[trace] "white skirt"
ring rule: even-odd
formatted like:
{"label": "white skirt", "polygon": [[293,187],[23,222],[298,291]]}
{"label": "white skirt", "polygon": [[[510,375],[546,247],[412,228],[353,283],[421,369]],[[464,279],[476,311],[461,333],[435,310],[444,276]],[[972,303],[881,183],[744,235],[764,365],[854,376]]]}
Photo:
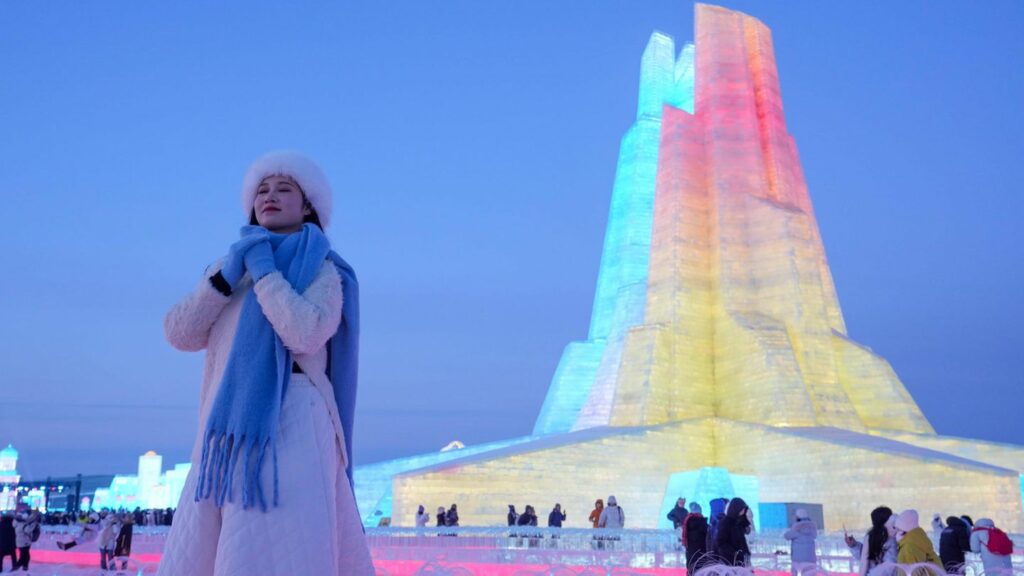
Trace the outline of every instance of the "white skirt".
{"label": "white skirt", "polygon": [[[192,465],[164,549],[157,576],[230,576],[325,575],[352,576],[374,575],[374,570],[353,495],[338,448],[336,432],[323,395],[305,375],[293,374],[283,402],[277,445],[279,488],[278,507],[270,506],[265,513],[258,507],[242,509],[240,483],[236,473],[235,501],[217,509],[208,498],[196,503],[194,497],[199,466]],[[269,499],[272,493],[273,473],[271,458],[266,458],[262,473],[263,485]]]}

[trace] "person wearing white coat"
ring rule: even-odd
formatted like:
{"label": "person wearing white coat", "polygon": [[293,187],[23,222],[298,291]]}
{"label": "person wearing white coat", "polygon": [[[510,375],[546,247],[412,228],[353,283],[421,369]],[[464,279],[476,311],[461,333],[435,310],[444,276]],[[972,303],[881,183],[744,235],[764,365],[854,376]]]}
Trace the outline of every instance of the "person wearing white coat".
{"label": "person wearing white coat", "polygon": [[608,497],[607,504],[602,511],[598,523],[599,528],[618,529],[623,529],[625,518],[623,509],[617,505],[617,499],[613,495]]}
{"label": "person wearing white coat", "polygon": [[791,545],[790,557],[791,561],[791,573],[795,576],[805,569],[817,567],[816,545],[817,529],[816,525],[810,518],[806,510],[801,508],[795,511],[795,522],[783,535],[785,539],[790,541]]}
{"label": "person wearing white coat", "polygon": [[430,519],[430,515],[425,511],[425,507],[422,505],[420,505],[416,514],[415,523],[416,523],[416,527],[421,528],[426,526]]}
{"label": "person wearing white coat", "polygon": [[[333,261],[325,260],[307,288],[299,294],[279,271],[253,271],[266,258],[250,259],[257,247],[243,239],[234,244],[227,257],[208,269],[192,294],[172,308],[165,318],[165,336],[174,347],[184,351],[206,350],[203,381],[200,393],[199,431],[192,455],[193,464],[202,461],[206,429],[234,343],[244,299],[253,292],[260,309],[294,362],[278,416],[274,466],[262,465],[257,482],[275,486],[274,506],[246,506],[237,498],[218,501],[199,495],[200,465],[191,466],[158,571],[159,576],[270,576],[282,574],[371,575],[375,573],[346,469],[349,457],[332,385],[328,376],[328,343],[338,329],[343,309],[343,282]],[[242,184],[243,209],[250,222],[276,234],[288,235],[328,224],[332,199],[329,185],[318,167],[300,154],[279,152],[263,156],[251,165]],[[225,482],[242,493],[243,480],[230,477]]]}
{"label": "person wearing white coat", "polygon": [[116,513],[110,513],[100,521],[99,531],[97,537],[98,546],[100,554],[100,566],[102,570],[107,570],[109,561],[110,569],[114,569],[114,549],[118,533],[120,532],[121,526],[120,520]]}
{"label": "person wearing white coat", "polygon": [[17,564],[15,565],[14,570],[21,568],[26,571],[29,569],[31,557],[30,549],[33,543],[32,537],[34,532],[41,525],[41,516],[39,512],[35,510],[28,510],[15,516],[14,525],[16,546],[18,550]]}
{"label": "person wearing white coat", "polygon": [[976,523],[970,537],[970,547],[972,552],[980,554],[985,576],[1012,575],[1012,560],[1011,555],[1000,555],[989,550],[989,541],[990,535],[989,530],[995,528],[994,522],[988,518],[979,518]]}

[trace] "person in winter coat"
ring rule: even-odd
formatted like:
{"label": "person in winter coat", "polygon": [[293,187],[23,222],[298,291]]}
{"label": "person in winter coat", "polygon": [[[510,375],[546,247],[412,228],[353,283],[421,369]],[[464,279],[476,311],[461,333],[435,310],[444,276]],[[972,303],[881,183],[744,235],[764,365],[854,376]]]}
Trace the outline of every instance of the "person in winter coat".
{"label": "person in winter coat", "polygon": [[965,553],[970,551],[970,531],[966,523],[960,517],[950,516],[946,520],[946,526],[941,533],[939,541],[939,556],[945,571],[949,574],[963,574],[965,570]]}
{"label": "person in winter coat", "polygon": [[454,502],[446,513],[445,518],[445,525],[451,527],[459,527],[459,518],[457,510],[457,506]]}
{"label": "person in winter coat", "polygon": [[[538,525],[538,519],[533,505],[526,505],[523,513],[517,518],[517,525],[521,527],[525,526],[528,527]],[[538,542],[537,538],[538,534],[534,531],[527,530],[518,532],[516,536],[520,537],[529,536],[528,543],[529,547],[535,547]]]}
{"label": "person in winter coat", "polygon": [[710,500],[709,530],[708,528],[707,549],[708,553],[717,559],[717,538],[718,528],[722,519],[724,519],[728,499],[724,498],[719,498]]}
{"label": "person in winter coat", "polygon": [[134,525],[134,518],[132,514],[128,513],[121,514],[121,526],[115,542],[114,556],[118,558],[123,558],[121,565],[122,570],[127,568],[127,558],[130,558]]}
{"label": "person in winter coat", "polygon": [[510,526],[516,526],[519,515],[515,508],[514,504],[508,504],[507,525]]}
{"label": "person in winter coat", "polygon": [[706,519],[702,514],[702,510],[699,504],[695,502],[690,504],[690,512],[684,521],[682,528],[681,542],[686,551],[686,558],[687,574],[694,574],[708,562],[707,546],[707,540],[708,524]]}
{"label": "person in winter coat", "polygon": [[616,529],[620,529],[624,528],[624,512],[622,508],[617,505],[617,501],[614,495],[610,495],[607,500],[607,505],[601,512],[598,523],[600,528]]}
{"label": "person in winter coat", "polygon": [[116,514],[110,513],[101,520],[97,541],[100,554],[100,568],[104,571],[108,569],[108,561],[111,569],[115,568],[114,561],[114,549],[116,544],[116,540],[121,528],[121,524]]}
{"label": "person in winter coat", "polygon": [[417,528],[421,528],[426,526],[430,518],[429,514],[425,512],[425,508],[422,504],[418,508],[415,519],[415,523]]}
{"label": "person in winter coat", "polygon": [[567,519],[567,514],[561,507],[560,503],[556,503],[548,517],[548,527],[562,528],[562,523]]}
{"label": "person in winter coat", "polygon": [[442,527],[446,525],[446,516],[447,516],[445,508],[442,506],[438,506],[436,514],[436,524],[438,527]]}
{"label": "person in winter coat", "polygon": [[594,528],[598,528],[601,514],[604,508],[604,503],[602,499],[597,499],[595,502],[595,506],[588,518],[589,521],[592,522]]}
{"label": "person in winter coat", "polygon": [[742,498],[737,497],[729,501],[725,516],[719,524],[716,539],[718,557],[724,565],[744,567],[749,565],[750,552],[745,536],[750,533],[753,525],[753,513]]}
{"label": "person in winter coat", "polygon": [[[903,564],[932,563],[937,567],[941,568],[941,562],[934,549],[933,545],[926,532],[919,525],[919,517],[916,510],[908,509],[900,513],[895,521],[896,537],[898,547],[897,562]],[[930,571],[918,570],[911,576],[926,576]]]}
{"label": "person in winter coat", "polygon": [[678,498],[675,506],[667,515],[667,519],[672,522],[674,530],[679,530],[688,514],[686,507],[686,498]]}
{"label": "person in winter coat", "polygon": [[817,566],[816,545],[817,527],[805,509],[797,509],[795,513],[795,522],[783,535],[785,539],[789,540],[791,545],[791,571],[794,576],[800,573],[804,568]]}
{"label": "person in winter coat", "polygon": [[878,572],[878,567],[883,564],[896,564],[898,550],[895,538],[895,523],[896,517],[891,509],[885,506],[875,508],[871,513],[872,528],[866,533],[863,544],[850,535],[846,535],[846,542],[855,558],[859,558],[859,576],[866,576],[870,573],[874,576],[889,576],[890,570],[883,574]]}
{"label": "person in winter coat", "polygon": [[0,518],[0,572],[3,572],[3,562],[6,557],[10,556],[11,560],[11,567],[13,571],[17,565],[17,553],[16,538],[14,526],[14,519],[12,515],[5,513]]}
{"label": "person in winter coat", "polygon": [[993,532],[996,528],[994,522],[988,518],[978,518],[969,540],[971,551],[980,554],[985,576],[995,576],[1001,574],[1012,574],[1012,563],[1010,554],[999,554],[996,550],[992,550],[991,540],[993,540]]}
{"label": "person in winter coat", "polygon": [[[313,161],[295,152],[273,152],[256,159],[244,176],[240,197],[246,225],[223,258],[206,269],[193,293],[173,307],[164,318],[165,335],[171,346],[183,351],[206,350],[203,382],[199,397],[198,433],[191,457],[192,465],[164,548],[158,576],[210,576],[216,574],[271,575],[293,573],[326,575],[375,573],[352,490],[350,459],[358,357],[358,286],[353,269],[333,250],[324,231],[331,218],[332,192],[326,177]],[[269,554],[286,546],[287,553]]]}
{"label": "person in winter coat", "polygon": [[41,516],[38,511],[29,509],[16,515],[13,523],[15,532],[15,541],[18,551],[17,563],[14,569],[21,568],[26,571],[29,569],[31,557],[30,550],[33,543],[33,537],[37,529],[40,529],[41,520]]}
{"label": "person in winter coat", "polygon": [[525,508],[523,513],[517,518],[517,526],[537,526],[538,520],[534,509],[531,505],[527,505]]}

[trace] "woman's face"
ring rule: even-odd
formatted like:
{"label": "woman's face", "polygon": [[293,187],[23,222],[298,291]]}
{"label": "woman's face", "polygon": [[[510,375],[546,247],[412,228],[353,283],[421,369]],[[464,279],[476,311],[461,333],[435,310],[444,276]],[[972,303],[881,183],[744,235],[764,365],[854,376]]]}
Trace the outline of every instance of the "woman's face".
{"label": "woman's face", "polygon": [[299,231],[302,227],[304,218],[311,213],[300,188],[290,177],[274,175],[263,179],[257,189],[254,205],[255,216],[258,224],[272,232],[286,234]]}

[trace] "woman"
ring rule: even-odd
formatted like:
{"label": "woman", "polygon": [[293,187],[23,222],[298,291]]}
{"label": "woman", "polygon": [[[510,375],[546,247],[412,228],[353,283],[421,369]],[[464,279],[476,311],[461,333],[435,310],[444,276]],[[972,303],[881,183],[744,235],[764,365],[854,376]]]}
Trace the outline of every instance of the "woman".
{"label": "woman", "polygon": [[207,269],[194,293],[172,308],[165,319],[165,336],[174,347],[186,351],[206,350],[204,377],[200,395],[199,432],[192,454],[192,466],[166,544],[158,574],[164,575],[374,574],[352,491],[349,462],[356,376],[358,325],[358,286],[352,269],[332,250],[323,231],[331,217],[331,189],[323,173],[312,161],[297,153],[275,152],[257,159],[248,170],[242,185],[242,208],[249,223],[221,261]]}
{"label": "woman", "polygon": [[941,570],[941,562],[928,535],[919,525],[919,516],[917,510],[909,509],[900,513],[895,519],[896,539],[898,548],[897,563],[909,565],[914,564],[929,563],[934,565],[936,569],[928,569],[921,568],[914,570],[911,576],[920,576],[939,573],[937,569]]}
{"label": "woman", "polygon": [[121,567],[122,571],[127,568],[127,559],[131,554],[131,550],[133,535],[134,518],[132,514],[127,512],[121,515],[122,519],[121,527],[116,539],[114,554],[115,557],[122,558]]}
{"label": "woman", "polygon": [[879,506],[871,512],[872,527],[865,536],[864,543],[857,541],[853,536],[847,535],[846,542],[854,556],[860,559],[859,566],[859,576],[867,576],[870,572],[873,576],[886,576],[892,572],[887,569],[884,575],[878,573],[879,567],[884,564],[895,564],[897,560],[897,547],[895,537],[895,522],[896,518],[891,509],[885,506]]}
{"label": "woman", "polygon": [[790,541],[791,546],[790,553],[792,575],[796,576],[804,570],[809,568],[813,570],[817,569],[816,541],[817,533],[817,527],[805,509],[801,508],[795,511],[795,522],[783,535],[785,539]]}
{"label": "woman", "polygon": [[743,499],[738,497],[730,500],[724,516],[720,523],[716,537],[716,551],[725,565],[742,567],[749,566],[750,552],[745,536],[750,533],[753,525],[753,514]]}

